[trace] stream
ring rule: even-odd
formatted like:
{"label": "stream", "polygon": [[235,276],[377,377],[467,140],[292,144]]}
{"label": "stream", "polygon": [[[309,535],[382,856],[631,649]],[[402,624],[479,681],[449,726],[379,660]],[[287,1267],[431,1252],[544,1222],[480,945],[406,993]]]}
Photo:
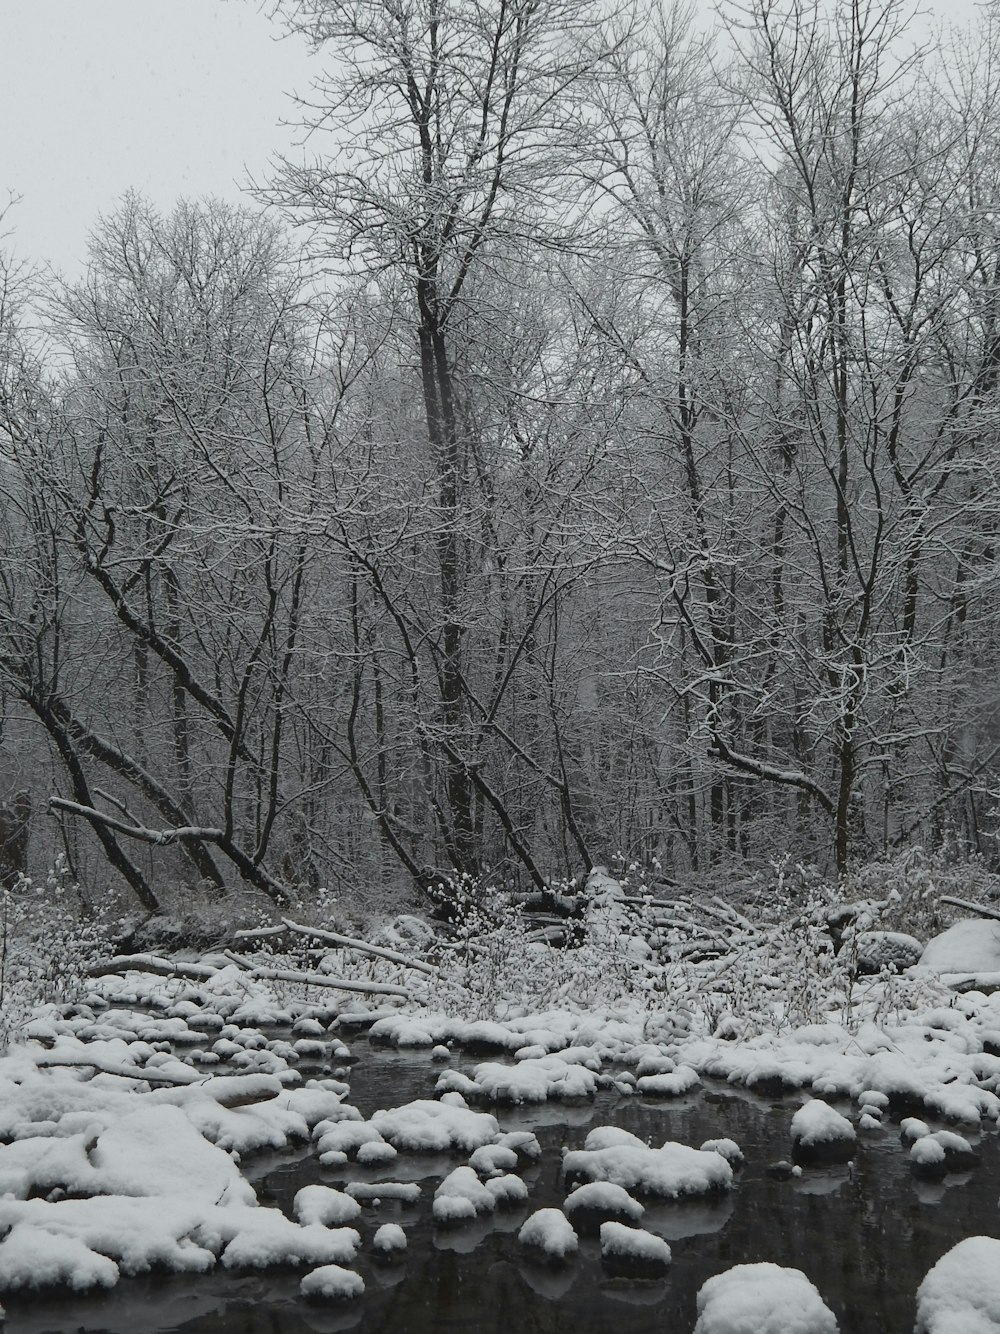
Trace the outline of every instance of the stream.
{"label": "stream", "polygon": [[[392,1201],[366,1204],[356,1224],[364,1242],[356,1266],[367,1286],[362,1299],[342,1305],[308,1303],[299,1296],[300,1270],[184,1275],[156,1274],[126,1280],[105,1295],[8,1295],[5,1334],[218,1332],[222,1334],[288,1334],[357,1330],[365,1334],[436,1334],[474,1329],[482,1334],[647,1334],[652,1329],[689,1334],[695,1324],[695,1295],[706,1278],[736,1264],[765,1260],[803,1270],[838,1317],[842,1334],[911,1334],[917,1286],[944,1251],[968,1235],[999,1233],[1000,1143],[994,1133],[970,1137],[981,1158],[972,1172],[931,1184],[914,1179],[894,1121],[880,1133],[861,1134],[852,1166],[805,1170],[800,1178],[777,1179],[766,1172],[770,1164],[790,1156],[789,1124],[800,1098],[758,1098],[724,1085],[709,1085],[685,1099],[654,1101],[603,1090],[592,1103],[499,1110],[501,1129],[533,1129],[544,1149],[541,1162],[521,1173],[529,1187],[529,1201],[457,1229],[441,1230],[431,1221],[431,1203],[437,1182],[463,1159],[456,1155],[404,1155],[386,1168],[322,1168],[311,1146],[249,1159],[243,1165],[262,1202],[290,1211],[295,1191],[314,1181],[337,1187],[358,1180],[421,1181],[424,1195],[415,1206]],[[649,1206],[641,1225],[670,1241],[674,1259],[666,1280],[640,1281],[608,1276],[596,1240],[582,1238],[578,1257],[562,1269],[530,1261],[516,1234],[530,1211],[564,1203],[559,1150],[581,1146],[590,1127],[617,1124],[655,1144],[671,1139],[697,1147],[708,1138],[729,1137],[739,1144],[747,1158],[734,1191],[720,1199]],[[428,1055],[374,1049],[361,1039],[352,1042],[351,1097],[364,1115],[431,1094],[439,1072]],[[370,1238],[376,1226],[401,1222],[409,1238],[406,1256],[396,1265],[372,1261]]]}

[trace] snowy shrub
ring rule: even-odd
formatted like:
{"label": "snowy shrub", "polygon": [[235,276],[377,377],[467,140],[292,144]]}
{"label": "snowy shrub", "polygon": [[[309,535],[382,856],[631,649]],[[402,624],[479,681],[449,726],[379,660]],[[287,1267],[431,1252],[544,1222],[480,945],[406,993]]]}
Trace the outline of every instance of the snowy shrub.
{"label": "snowy shrub", "polygon": [[59,859],[44,881],[38,884],[22,874],[11,888],[0,890],[0,1050],[4,1050],[18,1036],[35,1006],[44,1003],[70,1003],[80,1000],[90,988],[87,968],[108,949],[107,926],[93,916],[69,875],[64,860]]}

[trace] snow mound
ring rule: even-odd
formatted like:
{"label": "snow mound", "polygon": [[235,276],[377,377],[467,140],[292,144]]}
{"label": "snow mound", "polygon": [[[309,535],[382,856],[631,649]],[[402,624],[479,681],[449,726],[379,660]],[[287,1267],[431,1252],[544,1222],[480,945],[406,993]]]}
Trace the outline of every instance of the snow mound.
{"label": "snow mound", "polygon": [[915,1334],[998,1334],[1000,1330],[1000,1240],[991,1237],[975,1236],[963,1240],[946,1253],[928,1273],[918,1289]]}
{"label": "snow mound", "polygon": [[364,1291],[364,1282],[361,1276],[355,1272],[341,1267],[335,1264],[329,1264],[313,1270],[302,1278],[300,1285],[300,1294],[309,1299],[345,1300],[359,1297]]}
{"label": "snow mound", "polygon": [[856,1144],[856,1133],[850,1121],[821,1099],[813,1099],[806,1102],[793,1116],[791,1126],[794,1156],[801,1161],[843,1161],[854,1156]]}
{"label": "snow mound", "polygon": [[600,1240],[602,1260],[613,1264],[622,1262],[647,1271],[664,1272],[671,1263],[672,1255],[668,1243],[661,1238],[641,1229],[627,1226],[615,1221],[606,1221],[600,1227]]}
{"label": "snow mound", "polygon": [[835,1316],[823,1302],[816,1288],[801,1271],[767,1263],[738,1265],[708,1280],[699,1291],[697,1299],[698,1318],[694,1334],[839,1334]]}
{"label": "snow mound", "polygon": [[672,1097],[679,1096],[698,1086],[700,1082],[697,1072],[687,1065],[680,1065],[673,1072],[641,1075],[637,1080],[636,1086],[639,1093],[649,1096]]}
{"label": "snow mound", "polygon": [[659,1149],[625,1143],[598,1149],[564,1151],[563,1168],[568,1184],[579,1181],[610,1182],[639,1195],[669,1199],[675,1199],[731,1189],[733,1182],[733,1172],[728,1162],[716,1151],[706,1152],[668,1141]]}
{"label": "snow mound", "polygon": [[360,1215],[361,1208],[356,1199],[344,1192],[322,1185],[315,1184],[303,1187],[296,1193],[293,1203],[293,1211],[299,1222],[306,1225],[315,1224],[338,1226],[352,1222]]}
{"label": "snow mound", "polygon": [[94,1251],[77,1238],[70,1236],[58,1236],[23,1221],[15,1224],[0,1244],[0,1290],[27,1288],[36,1289],[60,1284],[81,1292],[96,1287],[112,1287],[118,1282],[119,1267],[110,1259]]}
{"label": "snow mound", "polygon": [[644,1206],[632,1197],[620,1186],[607,1181],[595,1181],[579,1186],[568,1195],[564,1203],[564,1211],[578,1229],[596,1232],[601,1224],[607,1221],[622,1221],[638,1222],[645,1212]]}
{"label": "snow mound", "polygon": [[470,1221],[480,1214],[492,1212],[496,1205],[496,1199],[493,1193],[484,1186],[474,1170],[468,1166],[460,1166],[444,1178],[436,1190],[432,1208],[432,1213],[435,1223],[445,1225]]}
{"label": "snow mound", "polygon": [[543,1208],[531,1215],[522,1226],[518,1234],[519,1241],[524,1245],[540,1251],[550,1260],[563,1260],[576,1253],[578,1246],[577,1235],[571,1223],[560,1210],[553,1208]]}
{"label": "snow mound", "polygon": [[378,1111],[372,1116],[370,1124],[384,1140],[398,1150],[413,1152],[437,1152],[456,1150],[468,1154],[485,1145],[495,1143],[499,1135],[499,1125],[492,1115],[429,1100],[416,1100],[400,1107],[386,1111]]}
{"label": "snow mound", "polygon": [[382,1224],[376,1231],[372,1241],[372,1246],[375,1253],[383,1257],[389,1257],[401,1255],[407,1249],[407,1240],[405,1232],[400,1225],[393,1223]]}
{"label": "snow mound", "polygon": [[960,920],[928,942],[920,958],[920,966],[941,973],[991,973],[1000,971],[1000,922],[977,918]]}

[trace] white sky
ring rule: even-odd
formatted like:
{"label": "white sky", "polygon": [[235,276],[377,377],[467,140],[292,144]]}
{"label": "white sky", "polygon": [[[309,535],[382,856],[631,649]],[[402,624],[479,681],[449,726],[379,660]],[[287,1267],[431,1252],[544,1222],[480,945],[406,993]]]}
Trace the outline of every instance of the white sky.
{"label": "white sky", "polygon": [[[4,52],[0,87],[0,203],[9,192],[22,198],[6,219],[16,255],[33,262],[50,262],[70,275],[80,272],[88,236],[100,213],[112,210],[127,188],[134,187],[165,209],[179,197],[214,194],[235,200],[248,171],[260,177],[273,153],[291,148],[294,132],[278,124],[295,116],[288,92],[306,92],[314,62],[302,41],[278,40],[279,28],[258,9],[256,0],[0,0],[0,51]],[[972,14],[976,0],[923,0],[923,8],[937,18],[961,20]]]}

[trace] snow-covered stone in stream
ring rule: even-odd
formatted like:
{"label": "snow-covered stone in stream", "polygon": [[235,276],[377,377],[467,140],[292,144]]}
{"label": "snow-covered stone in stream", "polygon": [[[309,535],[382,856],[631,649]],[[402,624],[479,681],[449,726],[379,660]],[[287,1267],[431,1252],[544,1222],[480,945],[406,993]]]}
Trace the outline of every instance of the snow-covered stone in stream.
{"label": "snow-covered stone in stream", "polygon": [[792,1119],[791,1128],[794,1155],[797,1160],[805,1162],[840,1162],[853,1158],[856,1147],[856,1133],[851,1122],[821,1099],[812,1099],[799,1108]]}
{"label": "snow-covered stone in stream", "polygon": [[360,1274],[335,1264],[329,1264],[316,1269],[305,1275],[300,1282],[300,1292],[302,1296],[311,1299],[319,1299],[341,1301],[357,1298],[363,1294],[365,1284]]}
{"label": "snow-covered stone in stream", "polygon": [[480,1147],[470,1156],[469,1165],[479,1176],[485,1178],[513,1171],[518,1165],[518,1154],[513,1148],[502,1144],[493,1144]]}
{"label": "snow-covered stone in stream", "polygon": [[973,1166],[978,1159],[968,1141],[962,1136],[950,1131],[938,1131],[915,1138],[909,1153],[910,1165],[919,1175],[933,1177],[943,1176],[948,1172],[960,1172]]}
{"label": "snow-covered stone in stream", "polygon": [[98,1287],[109,1288],[117,1283],[120,1271],[114,1261],[93,1251],[73,1236],[55,1236],[26,1222],[15,1224],[0,1243],[0,1292],[25,1288],[37,1289],[52,1286],[66,1286],[78,1292]]}
{"label": "snow-covered stone in stream", "polygon": [[375,1254],[383,1258],[392,1258],[401,1256],[407,1249],[407,1239],[405,1231],[400,1225],[393,1223],[387,1223],[380,1226],[376,1231],[372,1240],[372,1248]]}
{"label": "snow-covered stone in stream", "polygon": [[496,1142],[500,1129],[494,1116],[429,1100],[416,1100],[394,1109],[378,1111],[371,1117],[370,1124],[388,1142],[400,1151],[419,1152],[438,1152],[454,1150],[469,1154],[484,1145]]}
{"label": "snow-covered stone in stream", "polygon": [[622,1127],[610,1125],[593,1127],[588,1133],[584,1142],[584,1150],[593,1151],[618,1146],[629,1146],[645,1149],[649,1147],[642,1139]]}
{"label": "snow-covered stone in stream", "polygon": [[627,1191],[658,1198],[675,1199],[727,1190],[733,1186],[733,1172],[728,1162],[716,1152],[704,1152],[677,1143],[668,1142],[657,1150],[644,1145],[618,1144],[607,1148],[563,1151],[563,1170],[568,1184],[584,1181],[606,1181],[621,1186]]}
{"label": "snow-covered stone in stream", "polygon": [[345,1193],[363,1203],[384,1200],[393,1200],[411,1204],[419,1202],[421,1195],[421,1188],[419,1184],[411,1182],[378,1181],[380,1182],[349,1182],[344,1187]]}
{"label": "snow-covered stone in stream", "polygon": [[697,1295],[698,1319],[693,1334],[839,1334],[836,1318],[822,1300],[817,1289],[801,1271],[767,1263],[756,1263],[736,1266],[706,1281]]}
{"label": "snow-covered stone in stream", "polygon": [[535,1134],[530,1131],[512,1131],[501,1133],[497,1139],[497,1144],[512,1149],[516,1154],[519,1166],[525,1166],[538,1161],[541,1157],[541,1146]]}
{"label": "snow-covered stone in stream", "polygon": [[617,1221],[605,1221],[600,1228],[600,1240],[602,1261],[610,1268],[633,1270],[648,1276],[665,1273],[671,1262],[672,1256],[668,1243],[661,1238],[641,1229],[627,1226]]}
{"label": "snow-covered stone in stream", "polygon": [[714,1151],[719,1154],[734,1168],[742,1167],[745,1161],[745,1157],[739,1145],[733,1140],[729,1138],[716,1138],[705,1141],[700,1147],[701,1151],[706,1152]]}
{"label": "snow-covered stone in stream", "polygon": [[565,1260],[576,1253],[579,1245],[577,1235],[571,1223],[561,1211],[555,1208],[543,1208],[532,1214],[521,1227],[518,1234],[519,1241],[525,1246],[541,1252],[544,1257],[550,1260]]}
{"label": "snow-covered stone in stream", "polygon": [[360,1246],[360,1236],[354,1228],[343,1227],[335,1229],[316,1224],[301,1226],[287,1219],[277,1208],[236,1206],[228,1209],[218,1207],[194,1234],[213,1250],[223,1244],[221,1263],[228,1268],[258,1268],[302,1264],[348,1263],[353,1260]]}
{"label": "snow-covered stone in stream", "polygon": [[676,1068],[676,1061],[656,1048],[643,1054],[638,1061],[635,1073],[637,1077],[672,1073]]}
{"label": "snow-covered stone in stream", "polygon": [[492,1212],[496,1205],[496,1197],[483,1184],[471,1167],[463,1166],[457,1168],[441,1181],[435,1193],[432,1209],[432,1214],[435,1222],[444,1225],[467,1221],[480,1214]]}
{"label": "snow-covered stone in stream", "polygon": [[919,961],[920,966],[943,974],[988,974],[1000,971],[1000,922],[977,918],[961,920],[927,942]]}
{"label": "snow-covered stone in stream", "polygon": [[[595,1097],[598,1085],[596,1075],[582,1065],[567,1063],[560,1054],[525,1060],[513,1066],[496,1063],[483,1063],[475,1066],[471,1084],[461,1090],[468,1096],[492,1102],[514,1105],[543,1102],[549,1100],[571,1100]],[[442,1087],[443,1076],[437,1087]]]}
{"label": "snow-covered stone in stream", "polygon": [[359,1147],[356,1156],[356,1161],[362,1166],[376,1166],[383,1165],[394,1160],[399,1156],[396,1147],[384,1142],[370,1141]]}
{"label": "snow-covered stone in stream", "polygon": [[528,1197],[528,1189],[526,1184],[520,1177],[510,1174],[505,1174],[500,1176],[492,1177],[483,1183],[494,1199],[498,1207],[505,1207],[523,1203]]}
{"label": "snow-covered stone in stream", "polygon": [[922,1120],[915,1117],[906,1117],[900,1121],[900,1133],[904,1142],[911,1142],[930,1135],[930,1127]]}
{"label": "snow-covered stone in stream", "polygon": [[300,1224],[320,1224],[328,1226],[340,1226],[354,1221],[360,1214],[361,1208],[357,1200],[343,1192],[323,1185],[313,1184],[301,1188],[294,1197],[293,1211]]}
{"label": "snow-covered stone in stream", "polygon": [[918,1288],[915,1334],[1000,1334],[1000,1240],[983,1235],[964,1239],[945,1254],[928,1273]]}
{"label": "snow-covered stone in stream", "polygon": [[577,1187],[566,1198],[563,1208],[579,1233],[597,1233],[605,1221],[623,1221],[638,1222],[645,1212],[644,1206],[629,1195],[625,1189],[608,1181],[593,1181]]}
{"label": "snow-covered stone in stream", "polygon": [[680,1065],[673,1072],[643,1075],[637,1079],[636,1089],[640,1094],[652,1096],[673,1097],[679,1096],[698,1086],[700,1082],[698,1074],[690,1066]]}
{"label": "snow-covered stone in stream", "polygon": [[342,1165],[344,1161],[357,1156],[363,1146],[372,1144],[379,1145],[386,1145],[386,1140],[380,1132],[371,1122],[346,1120],[332,1125],[323,1132],[316,1144],[316,1150],[322,1164],[332,1166]]}

